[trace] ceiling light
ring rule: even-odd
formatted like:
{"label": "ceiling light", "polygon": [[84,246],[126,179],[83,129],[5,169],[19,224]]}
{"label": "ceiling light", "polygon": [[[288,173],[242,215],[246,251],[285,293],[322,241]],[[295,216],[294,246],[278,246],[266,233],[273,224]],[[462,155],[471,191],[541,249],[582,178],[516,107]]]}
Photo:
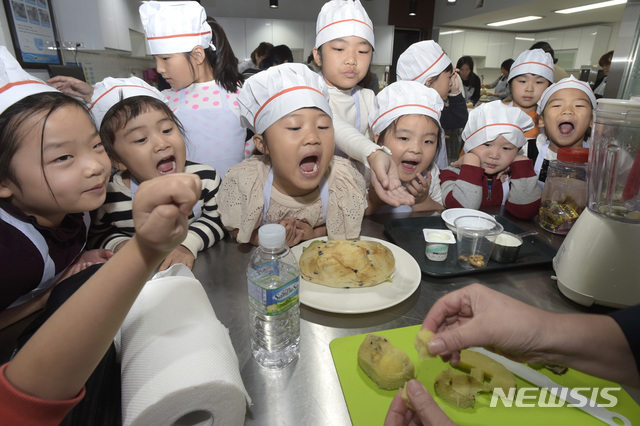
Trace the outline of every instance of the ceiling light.
{"label": "ceiling light", "polygon": [[447,4],[455,4],[457,0],[447,0]]}
{"label": "ceiling light", "polygon": [[278,0],[269,0],[269,4],[270,8],[278,8]]}
{"label": "ceiling light", "polygon": [[627,0],[613,0],[597,3],[576,7],[565,9],[555,11],[555,13],[566,14],[581,12],[589,10],[618,5],[627,3]]}
{"label": "ceiling light", "polygon": [[516,18],[508,20],[490,23],[487,24],[487,26],[504,26],[519,23],[535,20],[543,18],[540,16],[526,16],[524,17]]}
{"label": "ceiling light", "polygon": [[417,12],[417,0],[410,0],[409,7],[409,16],[416,16]]}
{"label": "ceiling light", "polygon": [[528,41],[535,41],[535,38],[519,37],[517,37],[516,35],[515,40]]}
{"label": "ceiling light", "polygon": [[461,30],[451,30],[453,31],[449,31],[441,32],[440,35],[448,35],[460,33],[465,31]]}

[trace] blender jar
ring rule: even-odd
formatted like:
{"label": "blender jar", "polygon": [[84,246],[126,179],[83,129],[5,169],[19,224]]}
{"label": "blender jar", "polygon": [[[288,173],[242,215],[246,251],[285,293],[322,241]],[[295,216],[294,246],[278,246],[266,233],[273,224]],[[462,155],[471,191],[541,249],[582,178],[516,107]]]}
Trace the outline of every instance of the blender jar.
{"label": "blender jar", "polygon": [[544,187],[542,194],[539,212],[539,225],[547,231],[562,235],[567,234],[586,206],[587,200],[587,166],[589,149],[581,147],[565,147],[558,149],[557,159],[550,162]]}
{"label": "blender jar", "polygon": [[627,223],[640,223],[640,103],[626,100],[608,99],[599,99],[594,121],[592,142],[590,148],[588,174],[588,208],[596,214]]}

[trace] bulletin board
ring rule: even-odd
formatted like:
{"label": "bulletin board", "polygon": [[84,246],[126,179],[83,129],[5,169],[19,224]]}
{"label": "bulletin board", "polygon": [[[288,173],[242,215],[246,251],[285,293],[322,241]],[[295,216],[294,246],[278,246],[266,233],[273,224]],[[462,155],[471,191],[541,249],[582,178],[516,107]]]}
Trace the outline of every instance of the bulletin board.
{"label": "bulletin board", "polygon": [[45,68],[50,64],[62,64],[62,59],[57,41],[55,23],[51,6],[49,0],[3,0],[4,7],[12,37],[16,58],[23,68]]}

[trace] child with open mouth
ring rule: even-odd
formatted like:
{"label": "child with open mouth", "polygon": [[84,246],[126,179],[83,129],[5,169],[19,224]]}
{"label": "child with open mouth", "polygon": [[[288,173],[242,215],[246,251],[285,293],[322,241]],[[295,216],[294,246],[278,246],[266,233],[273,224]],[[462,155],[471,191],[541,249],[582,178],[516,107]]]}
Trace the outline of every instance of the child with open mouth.
{"label": "child with open mouth", "polygon": [[187,151],[183,137],[184,131],[181,124],[164,102],[161,93],[136,77],[123,79],[108,78],[96,84],[89,108],[100,131],[100,136],[114,167],[117,171],[111,176],[107,188],[107,197],[104,205],[96,211],[90,232],[90,243],[95,246],[109,249],[116,253],[135,233],[132,216],[133,199],[140,184],[155,177],[178,173],[193,173],[199,176],[202,182],[201,197],[189,218],[189,230],[184,241],[170,253],[160,266],[161,271],[176,263],[182,263],[191,269],[198,252],[209,248],[225,236],[220,217],[216,198],[221,178],[211,166],[186,161]]}
{"label": "child with open mouth", "polygon": [[541,184],[546,180],[546,173],[549,161],[556,160],[558,149],[564,147],[587,147],[593,121],[593,112],[597,105],[596,97],[588,84],[570,76],[552,85],[544,91],[538,104],[539,124],[543,130],[538,136],[535,144],[527,144],[523,148],[521,153],[534,160],[534,168]]}
{"label": "child with open mouth", "polygon": [[443,200],[446,208],[463,208],[479,209],[483,207],[504,205],[508,212],[521,219],[533,219],[538,212],[542,191],[538,184],[532,161],[517,151],[526,144],[525,132],[534,126],[530,117],[520,109],[508,106],[499,101],[494,101],[475,108],[469,115],[469,120],[462,133],[465,154],[461,159],[462,167],[450,167],[442,171],[440,176]]}
{"label": "child with open mouth", "polygon": [[265,223],[279,223],[286,227],[286,244],[291,246],[312,238],[327,236],[331,239],[351,239],[359,236],[366,203],[364,178],[348,159],[334,156],[334,131],[327,87],[322,77],[300,64],[286,63],[268,69],[249,78],[241,90],[238,100],[240,105],[242,124],[255,132],[253,142],[262,155],[256,155],[232,167],[225,176],[218,197],[223,224],[239,243],[258,244],[258,228]]}
{"label": "child with open mouth", "polygon": [[439,176],[440,172],[435,160],[439,149],[443,148],[439,143],[442,130],[439,121],[444,104],[442,98],[436,90],[414,81],[398,81],[383,89],[376,97],[374,107],[369,117],[370,125],[374,132],[376,143],[389,149],[393,160],[397,166],[399,177],[404,187],[415,198],[415,204],[411,206],[402,205],[397,207],[386,204],[377,193],[374,187],[370,186],[367,197],[368,203],[366,214],[389,212],[443,210]]}

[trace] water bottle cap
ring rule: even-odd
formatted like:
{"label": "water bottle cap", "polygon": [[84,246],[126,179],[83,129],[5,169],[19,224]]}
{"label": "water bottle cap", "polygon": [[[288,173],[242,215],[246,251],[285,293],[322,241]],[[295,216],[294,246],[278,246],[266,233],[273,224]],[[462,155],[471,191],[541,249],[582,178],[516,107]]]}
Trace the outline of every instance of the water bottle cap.
{"label": "water bottle cap", "polygon": [[259,227],[259,244],[263,247],[269,249],[275,249],[281,247],[285,244],[286,234],[284,226],[277,224],[267,224]]}

